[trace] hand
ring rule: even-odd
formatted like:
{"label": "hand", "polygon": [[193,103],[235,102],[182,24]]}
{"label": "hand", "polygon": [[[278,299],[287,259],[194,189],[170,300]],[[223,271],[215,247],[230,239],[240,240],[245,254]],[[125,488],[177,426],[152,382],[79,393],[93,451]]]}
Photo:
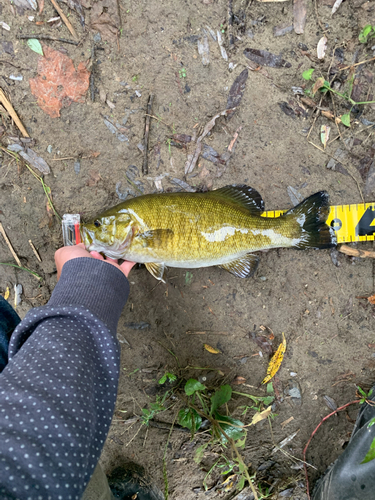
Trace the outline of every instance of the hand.
{"label": "hand", "polygon": [[89,252],[85,249],[85,245],[82,243],[74,246],[69,246],[63,247],[57,250],[55,254],[55,261],[57,269],[57,278],[59,281],[64,264],[70,260],[81,257],[93,258],[98,260],[102,260],[107,263],[116,267],[125,274],[127,278],[130,272],[130,271],[135,264],[135,262],[125,261],[120,265],[118,265],[118,261],[113,259],[108,258],[104,259],[102,255],[95,251]]}

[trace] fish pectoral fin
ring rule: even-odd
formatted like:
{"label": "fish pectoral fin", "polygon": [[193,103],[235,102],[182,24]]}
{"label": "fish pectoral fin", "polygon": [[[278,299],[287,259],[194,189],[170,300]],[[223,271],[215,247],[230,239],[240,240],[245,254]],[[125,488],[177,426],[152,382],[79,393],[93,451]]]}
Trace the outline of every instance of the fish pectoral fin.
{"label": "fish pectoral fin", "polygon": [[144,232],[137,235],[137,239],[139,239],[144,247],[152,248],[156,248],[165,247],[168,241],[173,235],[173,231],[170,229],[157,229],[153,230],[149,230]]}
{"label": "fish pectoral fin", "polygon": [[248,254],[242,257],[225,264],[218,266],[226,270],[237,277],[244,278],[248,278],[254,275],[254,274],[257,269],[259,262],[259,257],[252,254]]}
{"label": "fish pectoral fin", "polygon": [[156,279],[161,281],[165,283],[165,277],[166,266],[162,263],[145,263],[145,265],[147,269]]}
{"label": "fish pectoral fin", "polygon": [[247,210],[252,214],[259,216],[264,210],[264,202],[260,194],[253,188],[246,185],[229,185],[222,188],[206,193],[206,195],[211,197],[220,198],[227,202],[230,202]]}

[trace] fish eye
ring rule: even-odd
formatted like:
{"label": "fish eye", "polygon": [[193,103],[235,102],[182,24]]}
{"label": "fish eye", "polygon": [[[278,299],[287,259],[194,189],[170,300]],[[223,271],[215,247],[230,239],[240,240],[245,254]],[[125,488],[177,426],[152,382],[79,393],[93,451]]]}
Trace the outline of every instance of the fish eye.
{"label": "fish eye", "polygon": [[99,220],[95,220],[94,223],[95,227],[98,228],[101,226],[101,222]]}

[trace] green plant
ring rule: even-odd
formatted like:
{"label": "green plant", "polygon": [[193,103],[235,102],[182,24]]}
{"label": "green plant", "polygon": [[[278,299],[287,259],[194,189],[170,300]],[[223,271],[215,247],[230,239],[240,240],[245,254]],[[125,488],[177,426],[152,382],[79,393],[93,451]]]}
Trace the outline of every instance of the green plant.
{"label": "green plant", "polygon": [[183,68],[179,70],[179,74],[180,78],[186,78],[187,74],[186,76],[186,70],[187,69]]}
{"label": "green plant", "polygon": [[177,380],[177,376],[175,374],[168,372],[167,372],[159,379],[158,383],[160,384],[164,384],[167,380],[171,383],[176,381]]}
{"label": "green plant", "polygon": [[359,35],[358,39],[359,38],[360,43],[367,43],[368,40],[372,38],[375,38],[375,26],[372,26],[371,24],[367,24],[360,32]]}
{"label": "green plant", "polygon": [[156,401],[155,403],[150,403],[150,409],[143,408],[142,410],[142,414],[141,419],[143,424],[147,426],[149,425],[149,421],[153,419],[156,415],[167,410],[169,408],[165,408],[164,404],[167,399],[171,394],[171,391],[166,391],[166,393],[161,397],[162,396],[157,396]]}
{"label": "green plant", "polygon": [[[354,74],[349,81],[349,90],[341,93],[332,88],[330,83],[322,77],[317,78],[312,88],[305,90],[305,94],[314,96],[316,92],[319,91],[323,94],[331,93],[336,95],[349,102],[352,106],[349,112],[342,115],[341,118],[341,122],[347,127],[351,127],[350,120],[350,114],[354,106],[375,103],[375,101],[364,101],[360,102],[354,101],[351,97],[354,81]],[[310,68],[312,69],[307,70],[302,73],[302,77],[306,80],[311,80],[313,75],[314,69]]]}

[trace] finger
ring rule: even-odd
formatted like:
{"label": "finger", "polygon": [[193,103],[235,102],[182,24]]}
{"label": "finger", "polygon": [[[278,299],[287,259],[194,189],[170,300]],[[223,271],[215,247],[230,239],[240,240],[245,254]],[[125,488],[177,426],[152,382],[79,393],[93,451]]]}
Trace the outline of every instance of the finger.
{"label": "finger", "polygon": [[99,252],[95,251],[91,251],[90,254],[94,259],[100,260],[104,260],[104,258]]}
{"label": "finger", "polygon": [[108,257],[106,257],[106,261],[109,262],[116,264],[118,264],[118,260],[116,259],[112,259]]}
{"label": "finger", "polygon": [[121,266],[120,267],[126,276],[127,278],[131,270],[136,263],[135,262],[125,261],[121,264]]}

